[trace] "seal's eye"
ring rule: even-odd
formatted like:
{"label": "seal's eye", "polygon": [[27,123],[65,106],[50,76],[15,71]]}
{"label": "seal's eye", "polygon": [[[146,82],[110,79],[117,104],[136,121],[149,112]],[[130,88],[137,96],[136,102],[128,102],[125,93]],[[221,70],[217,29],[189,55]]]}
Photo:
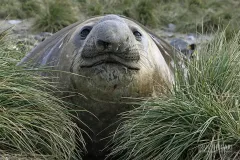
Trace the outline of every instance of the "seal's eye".
{"label": "seal's eye", "polygon": [[80,33],[81,39],[85,39],[90,32],[91,30],[91,28],[86,28],[82,29]]}
{"label": "seal's eye", "polygon": [[133,33],[136,38],[136,40],[141,41],[142,34],[141,33],[137,31],[133,31]]}

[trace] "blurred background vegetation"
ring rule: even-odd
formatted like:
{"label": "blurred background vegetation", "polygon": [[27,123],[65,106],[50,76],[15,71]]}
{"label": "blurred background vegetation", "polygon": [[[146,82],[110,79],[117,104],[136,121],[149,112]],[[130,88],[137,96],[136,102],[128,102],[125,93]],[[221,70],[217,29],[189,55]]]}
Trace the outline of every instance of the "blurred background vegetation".
{"label": "blurred background vegetation", "polygon": [[240,14],[238,14],[238,9],[240,6],[240,0],[70,0],[66,1],[60,0],[1,0],[0,11],[0,18],[5,19],[10,19],[17,18],[21,19],[30,18],[35,18],[35,22],[34,29],[36,30],[54,32],[78,20],[82,20],[91,17],[91,16],[107,14],[111,13],[124,15],[132,18],[151,28],[161,28],[166,26],[171,23],[176,25],[176,31],[183,32],[196,32],[207,33],[216,31],[220,28],[225,28],[227,25],[229,30],[236,30],[239,25],[240,19]]}

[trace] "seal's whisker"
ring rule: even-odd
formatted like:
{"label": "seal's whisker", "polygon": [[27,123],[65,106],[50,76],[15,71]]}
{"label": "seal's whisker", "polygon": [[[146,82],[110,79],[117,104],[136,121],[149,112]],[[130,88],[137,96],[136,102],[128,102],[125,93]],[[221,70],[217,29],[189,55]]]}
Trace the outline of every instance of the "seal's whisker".
{"label": "seal's whisker", "polygon": [[[140,53],[142,57],[141,56],[142,60],[144,57],[144,61],[145,59],[148,63],[149,64],[153,67],[154,64],[149,60],[149,57],[144,54]],[[144,50],[143,50],[143,52],[148,52]]]}

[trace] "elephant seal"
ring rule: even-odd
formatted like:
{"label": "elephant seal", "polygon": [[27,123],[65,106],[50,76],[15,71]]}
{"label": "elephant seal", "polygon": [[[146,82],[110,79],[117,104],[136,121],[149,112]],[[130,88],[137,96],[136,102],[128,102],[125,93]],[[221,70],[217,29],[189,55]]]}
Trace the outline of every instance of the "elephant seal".
{"label": "elephant seal", "polygon": [[171,88],[174,80],[173,69],[170,65],[174,58],[174,52],[171,46],[140,24],[126,17],[115,15],[106,15],[92,18],[82,22],[75,23],[59,31],[44,41],[23,58],[19,64],[34,67],[48,66],[55,70],[61,70],[58,72],[54,72],[45,75],[54,77],[53,80],[59,82],[62,90],[76,92],[80,94],[69,97],[72,102],[88,110],[91,114],[87,112],[80,112],[78,116],[92,130],[87,134],[92,138],[90,142],[86,141],[89,154],[101,155],[100,150],[104,148],[106,141],[102,139],[115,129],[117,125],[117,115],[132,108],[132,104],[135,100],[150,97],[167,93]]}

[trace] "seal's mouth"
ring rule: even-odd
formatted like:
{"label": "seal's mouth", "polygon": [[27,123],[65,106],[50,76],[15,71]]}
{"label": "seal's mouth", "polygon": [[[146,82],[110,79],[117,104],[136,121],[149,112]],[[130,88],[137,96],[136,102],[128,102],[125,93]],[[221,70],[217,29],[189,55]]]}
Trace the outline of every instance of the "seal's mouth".
{"label": "seal's mouth", "polygon": [[140,70],[140,65],[139,67],[138,61],[134,60],[124,59],[116,55],[109,54],[107,55],[99,55],[94,57],[88,58],[83,58],[80,65],[81,68],[89,68],[101,65],[108,64],[112,65],[111,64],[127,67],[128,69],[135,70]]}

